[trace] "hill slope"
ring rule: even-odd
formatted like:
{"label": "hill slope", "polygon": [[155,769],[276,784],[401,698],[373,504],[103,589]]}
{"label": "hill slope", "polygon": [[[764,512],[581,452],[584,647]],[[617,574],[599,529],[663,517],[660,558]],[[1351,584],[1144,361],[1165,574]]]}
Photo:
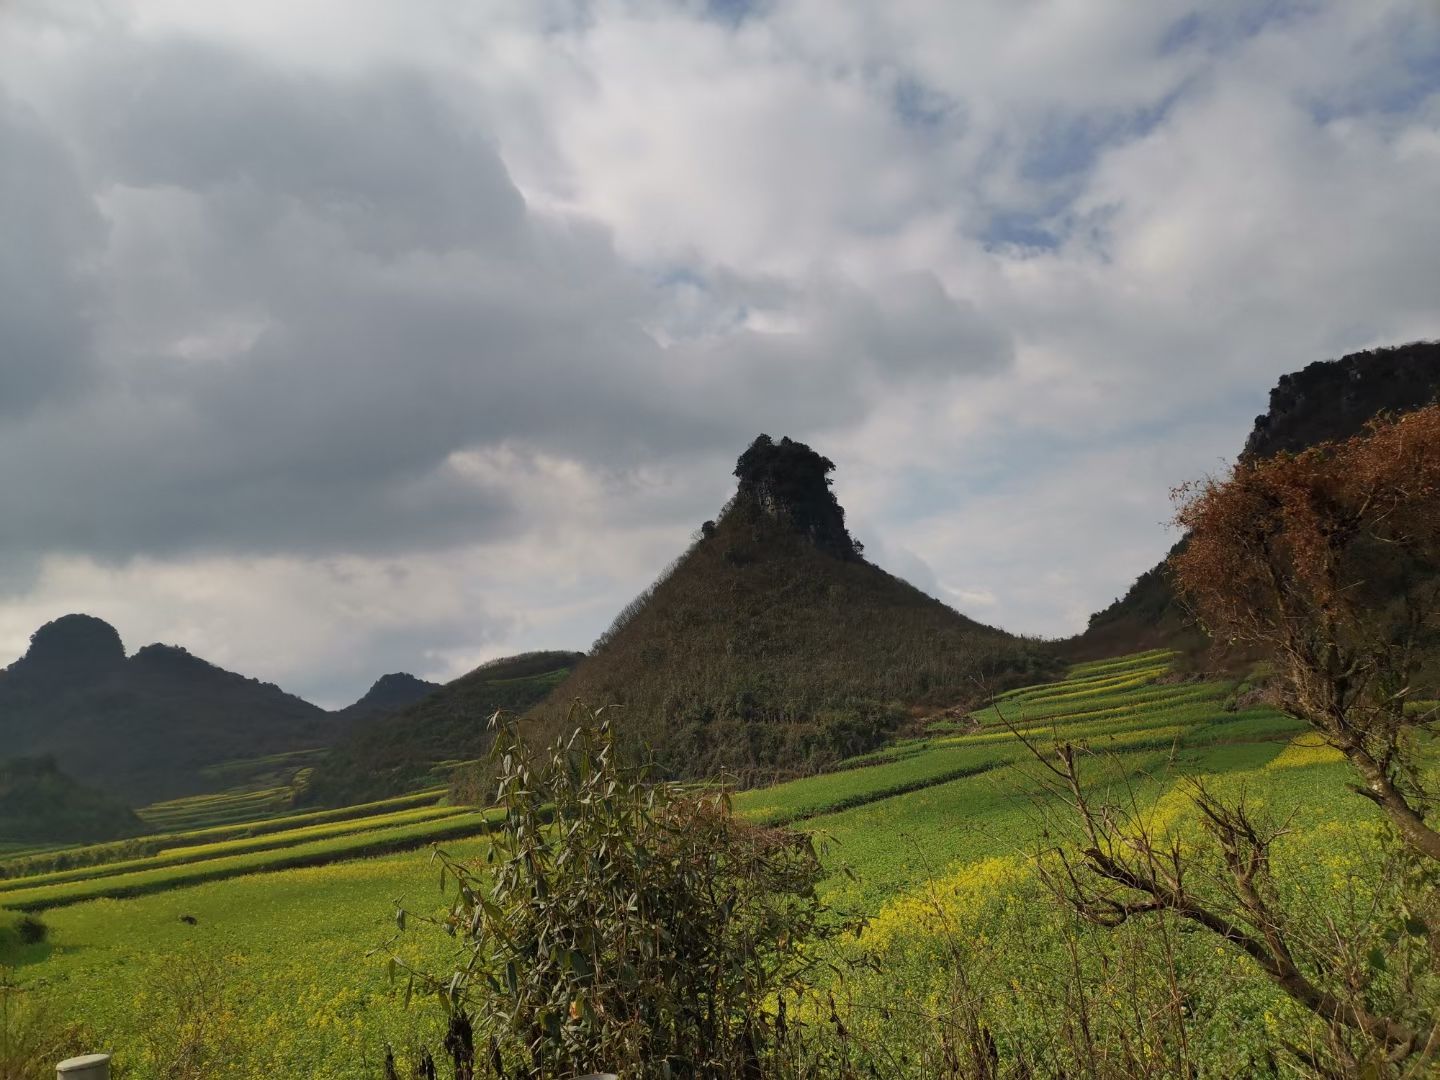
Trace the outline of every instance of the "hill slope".
{"label": "hill slope", "polygon": [[314,768],[300,797],[307,804],[336,805],[366,801],[409,792],[445,780],[447,770],[436,771],[437,764],[479,757],[488,745],[487,718],[499,708],[522,713],[542,700],[565,678],[584,654],[555,651],[530,653],[493,661],[447,684],[405,708],[373,717],[356,727]]}
{"label": "hill slope", "polygon": [[334,715],[350,724],[367,720],[399,710],[421,700],[441,688],[441,684],[429,682],[404,672],[387,674],[378,679],[362,697],[347,707],[336,711]]}
{"label": "hill slope", "polygon": [[[1392,348],[1349,354],[1338,360],[1314,362],[1299,372],[1282,376],[1270,394],[1268,412],[1258,416],[1240,456],[1241,461],[1263,459],[1280,452],[1300,450],[1319,442],[1346,439],[1360,432],[1370,419],[1383,412],[1403,413],[1428,405],[1440,396],[1440,342],[1417,342]],[[1123,598],[1091,617],[1087,631],[1071,644],[1075,655],[1099,656],[1164,644],[1183,649],[1203,644],[1204,638],[1189,624],[1169,582],[1163,562],[1140,576]]]}
{"label": "hill slope", "polygon": [[61,772],[52,758],[0,758],[0,845],[30,843],[69,843],[101,841],[136,835],[148,830],[143,822],[124,805],[96,790],[78,784]]}
{"label": "hill slope", "polygon": [[207,789],[201,769],[228,760],[326,745],[334,741],[344,721],[274,686],[220,669],[176,646],[148,645],[127,658],[118,633],[104,621],[85,615],[68,615],[38,629],[25,656],[0,673],[0,743],[10,755],[52,755],[64,771],[79,780],[138,803]]}
{"label": "hill slope", "polygon": [[620,725],[631,739],[648,743],[665,769],[678,775],[711,775],[724,769],[749,782],[770,775],[810,771],[878,745],[915,709],[924,710],[976,699],[983,691],[1044,675],[1054,665],[1048,648],[975,622],[864,560],[844,526],[844,514],[828,487],[832,463],[802,444],[761,436],[738,462],[739,491],[716,522],[706,522],[701,537],[654,586],[624,610],[587,659],[538,712],[539,719],[556,725],[571,701],[624,706]]}

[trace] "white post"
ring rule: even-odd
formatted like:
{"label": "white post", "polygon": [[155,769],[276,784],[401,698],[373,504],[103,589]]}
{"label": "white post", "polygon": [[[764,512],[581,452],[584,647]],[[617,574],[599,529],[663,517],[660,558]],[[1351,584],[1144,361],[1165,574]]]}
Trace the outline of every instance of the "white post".
{"label": "white post", "polygon": [[57,1071],[57,1080],[110,1080],[110,1071],[109,1064],[112,1057],[108,1054],[92,1054],[68,1059],[59,1063],[56,1067]]}

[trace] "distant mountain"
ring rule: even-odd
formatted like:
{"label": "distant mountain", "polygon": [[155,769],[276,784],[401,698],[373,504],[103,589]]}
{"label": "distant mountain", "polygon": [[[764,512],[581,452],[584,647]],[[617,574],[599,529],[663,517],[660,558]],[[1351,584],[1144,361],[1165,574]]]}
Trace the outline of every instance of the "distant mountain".
{"label": "distant mountain", "polygon": [[336,711],[334,715],[345,720],[350,725],[397,711],[422,699],[441,688],[441,684],[429,682],[404,672],[382,675],[359,700],[344,708]]}
{"label": "distant mountain", "polygon": [[61,770],[79,780],[137,804],[207,790],[200,768],[235,759],[330,745],[337,739],[346,721],[274,686],[223,670],[173,645],[147,645],[128,658],[118,633],[109,624],[86,614],[67,615],[38,629],[25,656],[0,673],[0,744],[8,755],[53,756]]}
{"label": "distant mountain", "polygon": [[[301,802],[324,805],[341,805],[381,798],[447,782],[451,765],[483,755],[489,743],[487,720],[498,708],[522,713],[544,699],[567,675],[584,654],[557,651],[529,653],[490,662],[396,711],[382,713],[356,725],[313,770],[301,795]],[[403,693],[413,692],[420,680],[394,686]],[[392,675],[381,680],[361,702],[371,698]]]}
{"label": "distant mountain", "polygon": [[715,775],[725,770],[745,781],[816,769],[877,746],[912,715],[979,699],[989,691],[1042,677],[1057,666],[1049,647],[973,621],[867,561],[844,525],[844,513],[829,486],[833,463],[802,443],[760,436],[736,462],[737,492],[715,521],[704,523],[694,543],[654,585],[622,611],[591,653],[535,714],[535,720],[558,728],[571,701],[621,706],[615,722],[634,747],[645,743],[668,773],[683,776]]}
{"label": "distant mountain", "polygon": [[[1369,420],[1382,413],[1405,413],[1440,400],[1440,342],[1417,342],[1401,346],[1349,354],[1338,360],[1314,362],[1297,373],[1283,375],[1269,395],[1269,411],[1257,417],[1239,460],[1262,460],[1277,453],[1299,451],[1320,442],[1342,440],[1359,433]],[[1190,624],[1169,582],[1163,562],[1140,576],[1124,597],[1091,617],[1086,632],[1069,644],[1075,655],[1099,655],[1164,645],[1192,648],[1204,644],[1203,635]]]}
{"label": "distant mountain", "polygon": [[146,831],[146,826],[129,808],[112,797],[78,783],[61,772],[53,758],[0,758],[0,844],[11,843],[52,844],[100,842],[137,835]]}

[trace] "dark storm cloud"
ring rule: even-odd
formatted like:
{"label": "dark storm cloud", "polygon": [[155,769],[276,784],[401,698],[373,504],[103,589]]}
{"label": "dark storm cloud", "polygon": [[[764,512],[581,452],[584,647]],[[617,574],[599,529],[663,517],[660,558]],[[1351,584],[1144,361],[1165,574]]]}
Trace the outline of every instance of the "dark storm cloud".
{"label": "dark storm cloud", "polygon": [[[801,322],[787,334],[731,333],[662,346],[642,328],[663,306],[651,281],[623,265],[599,226],[530,212],[492,142],[461,107],[459,90],[398,69],[351,77],[302,76],[213,44],[110,42],[83,67],[60,112],[82,156],[90,191],[80,187],[37,125],[8,119],[3,137],[22,140],[21,248],[36,252],[46,307],[3,311],[6,339],[30,343],[4,376],[16,384],[11,418],[0,426],[0,482],[26,509],[0,519],[0,542],[13,551],[73,551],[105,558],[185,552],[376,552],[441,547],[512,534],[525,527],[521,494],[504,476],[466,472],[455,454],[510,445],[614,470],[682,456],[734,452],[759,429],[805,432],[863,416],[879,383],[993,370],[1006,361],[1009,342],[927,276],[900,280],[874,294],[827,283],[793,296]],[[92,347],[87,295],[66,270],[90,249],[106,302]],[[91,378],[60,411],[24,411],[54,386],[86,370]]]}
{"label": "dark storm cloud", "polygon": [[45,130],[35,113],[0,89],[0,216],[0,408],[0,421],[52,401],[74,387],[88,374],[90,323],[97,297],[85,267],[104,240],[103,221],[83,187],[63,143]]}

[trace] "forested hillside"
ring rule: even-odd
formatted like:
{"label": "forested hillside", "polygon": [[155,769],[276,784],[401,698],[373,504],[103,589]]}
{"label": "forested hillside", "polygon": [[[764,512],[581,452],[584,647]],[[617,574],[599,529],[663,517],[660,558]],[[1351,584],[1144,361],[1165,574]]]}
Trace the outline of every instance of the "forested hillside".
{"label": "forested hillside", "polygon": [[488,717],[499,708],[522,713],[539,702],[565,678],[583,654],[544,650],[492,661],[441,687],[408,707],[381,714],[355,728],[316,766],[299,798],[306,804],[339,805],[403,794],[429,784],[444,783],[457,764],[481,755],[489,744]]}
{"label": "forested hillside", "polygon": [[1049,647],[975,622],[866,561],[845,528],[843,511],[828,486],[832,463],[803,444],[761,436],[737,463],[738,494],[662,578],[621,613],[590,655],[539,711],[540,719],[556,725],[572,701],[619,705],[617,722],[634,745],[647,744],[667,771],[681,775],[733,774],[745,781],[818,769],[877,746],[912,716],[982,698],[986,692],[1034,680],[1056,669]]}

